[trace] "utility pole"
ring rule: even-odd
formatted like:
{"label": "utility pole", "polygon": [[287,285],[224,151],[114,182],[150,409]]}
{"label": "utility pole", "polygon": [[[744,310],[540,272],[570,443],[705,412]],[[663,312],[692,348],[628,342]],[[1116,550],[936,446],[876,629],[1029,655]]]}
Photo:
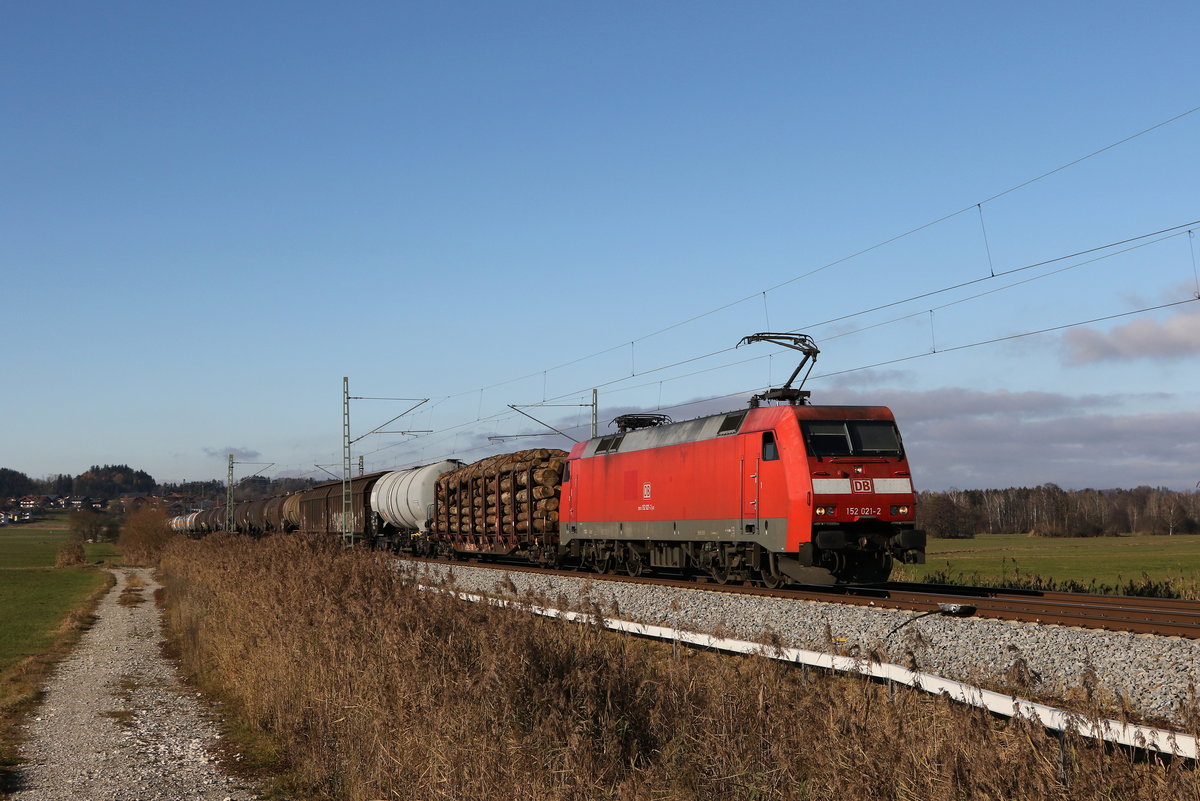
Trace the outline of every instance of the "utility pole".
{"label": "utility pole", "polygon": [[[378,433],[410,434],[425,433],[432,433],[432,431],[383,431],[385,427],[428,401],[427,399],[355,397],[349,396],[348,377],[343,376],[342,451],[342,471],[341,475],[342,491],[341,536],[345,547],[352,548],[355,544],[355,533],[353,529],[353,513],[351,491],[351,446],[367,436]],[[350,417],[350,400],[418,401],[413,406],[364,435],[351,440]],[[359,476],[364,473],[364,457],[359,455]]]}
{"label": "utility pole", "polygon": [[232,532],[234,528],[234,506],[233,502],[234,472],[234,465],[238,464],[249,465],[265,465],[261,470],[256,471],[255,475],[275,465],[275,463],[262,463],[235,461],[235,456],[231,451],[228,455],[227,482],[225,522],[225,532]]}
{"label": "utility pole", "polygon": [[352,504],[350,491],[351,477],[350,402],[348,386],[348,377],[343,377],[343,425],[342,493],[341,534],[344,546],[352,548],[354,544],[354,535],[351,524],[351,508]]}
{"label": "utility pole", "polygon": [[233,529],[234,518],[233,505],[233,491],[234,459],[234,453],[229,453],[228,458],[227,483],[225,525],[224,530],[230,533]]}
{"label": "utility pole", "polygon": [[[542,425],[554,432],[574,442],[579,442],[575,438],[524,411],[522,407],[591,407],[591,438],[595,439],[598,435],[598,390],[594,388],[592,392],[592,401],[589,405],[585,403],[577,404],[508,404],[509,408]],[[489,437],[490,440],[497,441],[514,438],[547,436],[544,434],[518,434]]]}

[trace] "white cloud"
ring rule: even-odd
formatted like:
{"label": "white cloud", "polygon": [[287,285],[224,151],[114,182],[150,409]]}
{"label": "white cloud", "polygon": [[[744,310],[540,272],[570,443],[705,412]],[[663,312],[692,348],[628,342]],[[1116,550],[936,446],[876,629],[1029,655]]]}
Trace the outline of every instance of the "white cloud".
{"label": "white cloud", "polygon": [[1129,361],[1142,359],[1159,360],[1174,360],[1200,355],[1200,312],[1189,310],[1163,320],[1148,318],[1139,319],[1106,332],[1090,329],[1074,329],[1066,332],[1062,338],[1068,363],[1078,365],[1107,361]]}
{"label": "white cloud", "polygon": [[1034,420],[1019,414],[998,414],[990,418],[925,420],[903,427],[913,472],[921,487],[929,489],[1029,486],[1050,482],[1069,488],[1105,488],[1147,485],[1186,490],[1195,487],[1200,473],[1195,457],[1200,438],[1200,412],[1173,414],[1120,415],[1082,414],[1052,419]]}
{"label": "white cloud", "polygon": [[235,460],[245,460],[256,459],[261,456],[260,452],[247,448],[241,448],[229,446],[224,448],[216,448],[206,447],[202,449],[207,456],[215,458],[227,458],[229,454],[233,454]]}

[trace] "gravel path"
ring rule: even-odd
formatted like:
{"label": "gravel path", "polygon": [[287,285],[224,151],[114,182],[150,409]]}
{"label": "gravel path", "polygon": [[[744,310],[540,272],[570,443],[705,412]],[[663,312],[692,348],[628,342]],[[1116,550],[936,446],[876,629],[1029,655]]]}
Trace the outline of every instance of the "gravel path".
{"label": "gravel path", "polygon": [[[58,666],[47,687],[43,705],[26,727],[28,739],[23,750],[25,760],[12,799],[19,801],[136,801],[247,801],[259,796],[221,771],[210,748],[220,738],[216,728],[197,700],[180,682],[172,666],[161,654],[160,612],[152,597],[159,585],[144,568],[114,571],[119,583],[99,604],[96,624],[85,633],[72,655]],[[138,580],[142,602],[130,604],[119,601],[125,589],[127,600],[137,596]]]}

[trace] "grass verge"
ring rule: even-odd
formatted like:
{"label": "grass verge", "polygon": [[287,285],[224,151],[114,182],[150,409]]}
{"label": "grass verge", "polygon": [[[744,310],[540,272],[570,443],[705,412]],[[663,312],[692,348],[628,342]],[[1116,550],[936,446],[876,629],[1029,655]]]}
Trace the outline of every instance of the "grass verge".
{"label": "grass verge", "polygon": [[1058,799],[1198,797],[1197,772],[1177,763],[1164,765],[1068,735],[1060,742],[1026,720],[1005,720],[934,697],[851,678],[838,678],[757,659],[720,656],[610,634],[596,627],[551,621],[420,591],[381,554],[342,551],[329,542],[293,536],[253,541],[221,536],[169,544],[162,563],[168,618],[184,668],[221,697],[279,763],[287,762],[290,785],[313,797],[359,801],[388,798],[687,799]]}
{"label": "grass verge", "polygon": [[1200,597],[1200,535],[1073,538],[1047,538],[1024,535],[980,535],[971,539],[931,539],[927,545],[927,564],[898,566],[893,578],[915,581],[941,581],[947,583],[1021,587],[1121,594],[1161,594],[1165,597]]}
{"label": "grass verge", "polygon": [[110,543],[84,544],[85,564],[55,568],[57,554],[73,541],[62,514],[43,521],[0,529],[0,790],[7,789],[19,759],[20,725],[40,699],[40,690],[54,665],[69,653],[83,631],[93,622],[92,611],[116,581],[109,572],[96,569],[96,565],[109,563],[120,555]]}
{"label": "grass verge", "polygon": [[[68,655],[80,636],[94,621],[93,610],[116,582],[111,573],[72,568],[58,573],[67,573],[72,582],[46,580],[45,574],[51,571],[33,571],[34,576],[21,575],[32,571],[2,571],[0,578],[4,583],[0,590],[0,686],[0,792],[7,792],[20,761],[21,725],[41,698],[41,688],[56,664]],[[30,618],[31,603],[37,607],[36,622]]]}

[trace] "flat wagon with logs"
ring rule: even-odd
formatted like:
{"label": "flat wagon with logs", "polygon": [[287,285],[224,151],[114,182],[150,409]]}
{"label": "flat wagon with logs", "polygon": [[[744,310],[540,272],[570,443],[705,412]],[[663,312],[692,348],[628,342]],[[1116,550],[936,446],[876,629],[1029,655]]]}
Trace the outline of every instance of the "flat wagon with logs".
{"label": "flat wagon with logs", "polygon": [[525,553],[538,562],[556,561],[554,550],[557,539],[563,470],[567,453],[558,449],[536,449],[494,456],[443,474],[437,480],[430,535],[424,550],[448,553],[504,556]]}

